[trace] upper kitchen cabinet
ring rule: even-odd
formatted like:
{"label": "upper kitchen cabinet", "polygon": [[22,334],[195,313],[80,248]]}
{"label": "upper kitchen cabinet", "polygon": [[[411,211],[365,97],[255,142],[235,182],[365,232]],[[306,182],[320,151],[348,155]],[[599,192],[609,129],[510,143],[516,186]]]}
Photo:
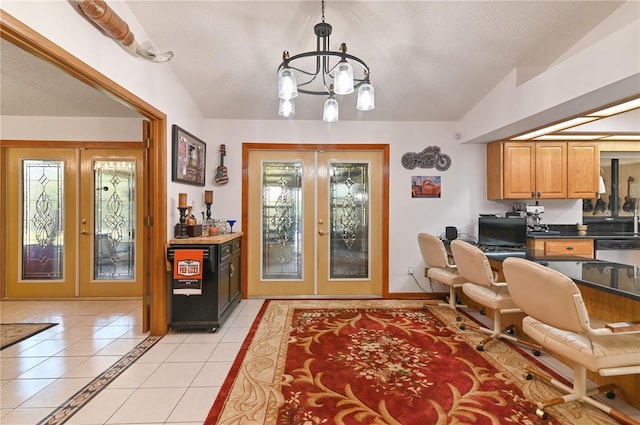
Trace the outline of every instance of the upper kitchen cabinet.
{"label": "upper kitchen cabinet", "polygon": [[567,167],[568,172],[567,189],[567,198],[576,199],[592,199],[597,197],[597,193],[599,189],[599,179],[600,159],[599,144],[590,143],[567,142]]}
{"label": "upper kitchen cabinet", "polygon": [[570,142],[494,142],[487,145],[487,199],[538,199],[595,198],[598,188],[599,152],[597,144]]}

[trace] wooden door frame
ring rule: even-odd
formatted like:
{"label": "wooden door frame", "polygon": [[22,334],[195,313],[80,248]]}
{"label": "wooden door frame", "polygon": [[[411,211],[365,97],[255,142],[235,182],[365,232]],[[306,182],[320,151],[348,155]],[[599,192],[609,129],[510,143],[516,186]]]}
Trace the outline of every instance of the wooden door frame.
{"label": "wooden door frame", "polygon": [[[146,258],[144,274],[143,331],[149,330],[151,335],[164,335],[168,332],[167,297],[166,284],[167,278],[164,249],[167,238],[167,219],[166,202],[167,180],[166,176],[167,126],[166,114],[157,109],[55,44],[6,12],[0,11],[0,37],[22,49],[53,64],[68,74],[88,85],[116,99],[136,111],[144,118],[148,119],[149,129],[140,134],[149,137],[141,142],[147,144],[147,151],[145,169],[148,188],[145,192],[145,221],[143,243]],[[0,211],[0,241],[5,241],[6,223],[4,211]],[[0,270],[6,270],[6,256],[4,251],[9,248],[0,243]],[[2,141],[0,145],[0,164],[4,160],[1,152],[7,141]],[[6,282],[6,277],[2,275],[2,291]],[[0,176],[0,188],[5,183]]]}
{"label": "wooden door frame", "polygon": [[[250,151],[264,150],[313,151],[340,151],[344,150],[357,151],[381,151],[383,156],[382,217],[382,280],[382,298],[389,298],[389,144],[298,144],[276,143],[242,143],[242,228],[243,232],[242,251],[242,258],[247,258],[248,252],[248,234],[253,230],[248,220],[248,193],[249,171],[249,157]],[[241,270],[242,292],[243,298],[247,298],[248,288],[248,268],[252,265],[248,265]]]}

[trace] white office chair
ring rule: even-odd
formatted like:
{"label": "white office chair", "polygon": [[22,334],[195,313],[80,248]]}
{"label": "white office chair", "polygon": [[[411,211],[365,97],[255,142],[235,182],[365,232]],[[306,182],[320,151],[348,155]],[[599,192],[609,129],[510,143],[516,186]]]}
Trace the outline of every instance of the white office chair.
{"label": "white office chair", "polygon": [[[439,306],[447,306],[456,311],[458,307],[468,307],[465,305],[457,304],[456,288],[461,288],[465,280],[458,272],[455,265],[450,263],[446,249],[442,240],[435,236],[427,233],[419,233],[417,237],[420,250],[424,261],[428,268],[427,277],[431,280],[439,282],[449,287],[449,292],[448,303],[440,303]],[[461,321],[461,317],[458,313],[458,320]]]}
{"label": "white office chair", "polygon": [[527,368],[529,374],[526,378],[531,379],[535,375],[566,393],[563,397],[537,403],[537,415],[543,419],[547,417],[545,408],[575,400],[589,403],[623,424],[639,425],[640,423],[589,396],[604,391],[610,399],[615,396],[613,392],[615,385],[610,384],[588,391],[586,387],[586,369],[591,370],[602,376],[640,374],[640,331],[628,333],[622,332],[616,333],[605,327],[594,329],[578,287],[568,276],[537,263],[520,258],[507,258],[502,265],[509,290],[515,303],[528,315],[523,320],[523,329],[525,333],[551,351],[573,362],[573,386],[570,387],[533,368]]}
{"label": "white office chair", "polygon": [[483,351],[486,343],[494,339],[505,339],[532,348],[535,356],[540,355],[540,346],[518,338],[509,333],[511,329],[502,330],[502,315],[510,313],[520,313],[521,311],[511,298],[507,285],[503,282],[496,282],[493,271],[486,255],[477,247],[467,242],[455,239],[451,244],[451,248],[459,273],[466,279],[462,287],[464,294],[477,303],[494,311],[492,329],[472,324],[461,325],[461,329],[468,327],[490,335],[476,346],[478,351]]}

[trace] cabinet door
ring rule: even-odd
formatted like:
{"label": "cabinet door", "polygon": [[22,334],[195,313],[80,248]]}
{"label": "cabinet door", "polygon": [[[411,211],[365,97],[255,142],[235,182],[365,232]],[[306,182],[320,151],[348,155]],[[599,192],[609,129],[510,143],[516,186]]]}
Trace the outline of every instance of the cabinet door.
{"label": "cabinet door", "polygon": [[223,315],[226,310],[229,306],[230,300],[230,262],[226,262],[219,264],[218,277],[218,311],[219,317]]}
{"label": "cabinet door", "polygon": [[504,144],[503,180],[504,186],[503,199],[530,199],[535,191],[535,178],[536,172],[535,165],[536,157],[535,144],[527,142],[508,142]]}
{"label": "cabinet door", "polygon": [[543,143],[536,143],[535,152],[535,198],[546,199],[563,199],[567,197],[567,146],[566,142],[554,143],[541,142]]}
{"label": "cabinet door", "polygon": [[597,197],[599,182],[600,154],[598,144],[590,143],[569,142],[567,150],[568,179],[568,190],[567,197],[575,199],[593,199]]}
{"label": "cabinet door", "polygon": [[230,281],[230,301],[236,300],[236,297],[241,298],[241,243],[239,239],[233,241],[232,256],[229,273]]}

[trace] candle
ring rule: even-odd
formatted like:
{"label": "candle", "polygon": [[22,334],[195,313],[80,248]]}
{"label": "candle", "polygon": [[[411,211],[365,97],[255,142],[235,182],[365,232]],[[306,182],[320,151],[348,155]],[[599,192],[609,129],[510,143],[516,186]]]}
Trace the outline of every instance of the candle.
{"label": "candle", "polygon": [[186,208],[187,206],[187,194],[185,193],[179,193],[179,197],[178,206],[180,208]]}
{"label": "candle", "polygon": [[213,191],[211,190],[205,190],[205,203],[212,203],[213,199]]}

